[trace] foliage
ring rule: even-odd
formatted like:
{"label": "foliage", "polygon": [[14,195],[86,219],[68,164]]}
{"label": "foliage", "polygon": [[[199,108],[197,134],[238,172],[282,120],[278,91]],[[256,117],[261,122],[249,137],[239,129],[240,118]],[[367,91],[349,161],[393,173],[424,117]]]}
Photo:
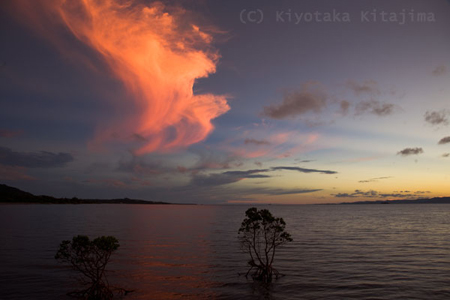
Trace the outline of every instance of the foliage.
{"label": "foliage", "polygon": [[[112,253],[120,247],[119,242],[114,236],[101,236],[91,241],[87,236],[81,235],[73,237],[72,241],[66,240],[62,241],[54,259],[70,264],[71,268],[80,272],[82,276],[78,278],[81,284],[86,287],[84,290],[72,292],[69,295],[80,297],[87,299],[110,299],[114,297],[113,288],[110,287],[105,273],[106,266],[110,259]],[[129,291],[118,289],[126,294]]]}
{"label": "foliage", "polygon": [[248,263],[250,267],[246,275],[246,278],[251,270],[255,268],[255,270],[252,274],[252,278],[265,282],[271,282],[274,274],[277,279],[280,273],[272,266],[275,256],[277,247],[286,243],[292,241],[291,235],[285,231],[286,223],[282,218],[276,218],[271,214],[269,210],[265,209],[258,210],[254,207],[248,209],[245,214],[246,218],[244,219],[238,232],[243,251],[249,254],[251,259]]}

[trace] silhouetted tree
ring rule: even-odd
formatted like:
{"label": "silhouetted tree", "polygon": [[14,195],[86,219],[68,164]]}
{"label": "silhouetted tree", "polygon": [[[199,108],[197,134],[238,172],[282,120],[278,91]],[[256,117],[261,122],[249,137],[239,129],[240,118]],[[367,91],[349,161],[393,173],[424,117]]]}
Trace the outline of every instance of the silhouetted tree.
{"label": "silhouetted tree", "polygon": [[265,209],[258,210],[254,207],[248,209],[245,214],[246,218],[244,219],[238,232],[243,251],[250,255],[250,260],[248,263],[250,267],[246,274],[246,278],[251,270],[255,269],[252,275],[253,278],[265,282],[271,282],[274,274],[277,279],[280,273],[272,266],[275,256],[277,247],[288,242],[292,241],[291,235],[285,231],[286,223],[282,218],[276,218],[271,214],[269,210]]}
{"label": "silhouetted tree", "polygon": [[119,242],[114,236],[101,236],[91,241],[87,236],[81,235],[73,237],[72,241],[66,240],[62,241],[54,259],[70,264],[71,268],[80,272],[82,276],[78,278],[79,282],[87,288],[80,291],[75,291],[68,294],[72,296],[81,297],[85,299],[112,299],[114,295],[113,291],[116,290],[120,293],[126,294],[131,291],[123,289],[110,287],[105,272],[106,266],[110,259],[112,253],[120,247]]}

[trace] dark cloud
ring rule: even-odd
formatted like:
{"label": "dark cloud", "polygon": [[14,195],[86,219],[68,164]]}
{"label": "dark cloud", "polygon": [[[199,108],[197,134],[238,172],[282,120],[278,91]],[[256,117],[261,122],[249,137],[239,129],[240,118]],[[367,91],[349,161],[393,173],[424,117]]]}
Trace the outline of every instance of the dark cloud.
{"label": "dark cloud", "polygon": [[191,181],[191,185],[198,186],[215,186],[233,183],[241,180],[247,178],[267,178],[271,176],[258,173],[262,173],[270,171],[269,169],[253,169],[255,170],[239,171],[229,171],[221,173],[208,174],[208,175],[201,174],[197,174],[193,176]]}
{"label": "dark cloud", "polygon": [[445,75],[447,72],[447,67],[445,65],[441,65],[437,67],[432,71],[432,74],[435,76]]}
{"label": "dark cloud", "polygon": [[398,152],[397,155],[407,156],[410,155],[416,155],[420,154],[424,152],[422,148],[415,147],[417,148],[406,148]]}
{"label": "dark cloud", "polygon": [[23,133],[22,131],[18,130],[10,130],[0,129],[0,137],[9,138],[10,138],[22,135]]}
{"label": "dark cloud", "polygon": [[45,151],[37,152],[17,152],[5,147],[0,147],[0,164],[8,166],[17,166],[29,168],[46,168],[63,167],[68,163],[73,161],[74,159],[72,155],[68,153],[54,153]]}
{"label": "dark cloud", "polygon": [[442,157],[449,157],[450,155],[450,153],[446,153],[442,154]]}
{"label": "dark cloud", "polygon": [[346,86],[351,90],[358,96],[362,94],[378,95],[380,93],[377,82],[373,80],[368,80],[364,81],[361,83],[359,83],[353,80],[349,80],[348,82],[347,80]]}
{"label": "dark cloud", "polygon": [[365,183],[376,182],[380,180],[392,178],[393,177],[387,176],[385,177],[372,178],[370,179],[364,180],[360,180],[359,183]]}
{"label": "dark cloud", "polygon": [[[239,171],[227,171],[222,173],[222,174],[232,176],[236,176],[242,178],[262,178],[260,176],[269,177],[271,176],[263,175],[255,175],[255,174],[269,171],[269,169],[253,169],[255,170]],[[257,176],[259,177],[255,177],[253,176]]]}
{"label": "dark cloud", "polygon": [[440,144],[445,144],[450,143],[450,136],[448,136],[443,138],[437,143]]}
{"label": "dark cloud", "polygon": [[161,166],[159,163],[151,162],[150,163],[141,158],[133,155],[130,159],[121,159],[118,163],[115,171],[136,174],[136,175],[147,176],[158,175],[163,173],[169,171],[169,170]]}
{"label": "dark cloud", "polygon": [[234,167],[238,167],[242,165],[242,162],[236,157],[232,155],[223,154],[212,149],[202,148],[194,148],[189,151],[199,157],[195,164],[190,170],[195,172],[200,171],[207,169],[228,169]]}
{"label": "dark cloud", "polygon": [[350,102],[346,101],[347,100],[342,100],[340,103],[340,112],[344,115],[346,115],[348,113],[350,106]]}
{"label": "dark cloud", "polygon": [[303,85],[301,90],[292,92],[285,93],[281,104],[277,105],[272,105],[264,107],[263,114],[268,117],[276,119],[282,119],[304,114],[308,112],[312,112],[319,113],[326,105],[327,95],[317,83],[307,83]]}
{"label": "dark cloud", "polygon": [[252,144],[260,146],[261,145],[270,145],[270,142],[269,142],[265,140],[258,140],[250,138],[246,138],[248,139],[245,139],[244,143],[247,144]]}
{"label": "dark cloud", "polygon": [[378,116],[386,116],[391,114],[394,113],[396,107],[392,104],[388,103],[382,103],[379,101],[375,100],[371,99],[373,100],[365,101],[361,102],[357,104],[355,108],[357,116],[365,113],[369,113],[374,114]]}
{"label": "dark cloud", "polygon": [[289,167],[280,166],[271,168],[273,170],[289,170],[296,171],[304,173],[314,173],[331,174],[335,174],[339,173],[335,171],[326,170],[310,169],[298,167]]}
{"label": "dark cloud", "polygon": [[445,110],[441,110],[439,111],[427,111],[424,115],[425,121],[430,124],[433,125],[448,125],[448,117],[447,119],[448,112]]}
{"label": "dark cloud", "polygon": [[344,193],[334,194],[335,197],[340,198],[355,198],[359,197],[374,198],[396,198],[403,197],[401,198],[410,197],[415,197],[419,194],[430,193],[427,191],[417,191],[413,193],[410,192],[412,191],[402,191],[390,193],[380,193],[376,191],[372,190],[367,191],[357,190],[356,190],[352,193]]}
{"label": "dark cloud", "polygon": [[191,184],[195,186],[215,186],[233,183],[244,179],[267,178],[272,176],[260,173],[265,173],[273,171],[284,170],[289,170],[296,171],[304,173],[314,173],[331,174],[335,174],[338,172],[326,170],[310,169],[295,167],[285,167],[281,166],[279,167],[275,167],[268,169],[258,169],[242,171],[228,171],[220,173],[208,174],[209,175],[201,174],[193,174]]}
{"label": "dark cloud", "polygon": [[246,192],[248,192],[252,194],[258,194],[273,195],[277,195],[298,194],[310,193],[320,191],[323,189],[277,189],[264,188],[260,189],[251,189]]}
{"label": "dark cloud", "polygon": [[91,174],[101,172],[107,172],[111,171],[110,165],[108,163],[102,162],[94,162],[87,167],[85,171],[86,174]]}
{"label": "dark cloud", "polygon": [[366,192],[359,190],[355,190],[355,192],[350,194],[348,193],[343,193],[335,194],[334,196],[338,198],[348,198],[365,197],[374,197],[378,196],[378,192],[371,190]]}
{"label": "dark cloud", "polygon": [[135,133],[132,135],[132,139],[133,139],[140,142],[147,142],[148,140],[143,136],[139,134]]}

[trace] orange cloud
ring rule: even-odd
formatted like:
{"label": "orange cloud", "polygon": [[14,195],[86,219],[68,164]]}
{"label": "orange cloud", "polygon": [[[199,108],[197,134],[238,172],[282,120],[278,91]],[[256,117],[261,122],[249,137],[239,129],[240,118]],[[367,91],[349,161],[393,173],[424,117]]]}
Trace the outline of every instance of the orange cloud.
{"label": "orange cloud", "polygon": [[[165,152],[199,142],[205,139],[214,129],[211,120],[227,112],[229,108],[225,97],[211,94],[194,95],[193,88],[196,79],[203,78],[216,71],[216,65],[219,55],[211,49],[212,36],[202,31],[199,26],[186,22],[187,11],[170,8],[159,2],[155,2],[148,5],[136,4],[131,1],[97,0],[66,1],[62,0],[47,0],[43,1],[17,1],[19,9],[27,18],[28,22],[37,23],[36,29],[42,33],[42,23],[50,16],[60,22],[80,41],[87,45],[107,63],[114,75],[123,83],[130,95],[128,100],[134,114],[98,130],[95,144],[102,144],[111,140],[114,136],[124,138],[137,135],[141,136],[141,146],[136,151],[136,155],[156,151]],[[68,47],[60,47],[63,52]],[[56,42],[58,46],[64,43]]]}

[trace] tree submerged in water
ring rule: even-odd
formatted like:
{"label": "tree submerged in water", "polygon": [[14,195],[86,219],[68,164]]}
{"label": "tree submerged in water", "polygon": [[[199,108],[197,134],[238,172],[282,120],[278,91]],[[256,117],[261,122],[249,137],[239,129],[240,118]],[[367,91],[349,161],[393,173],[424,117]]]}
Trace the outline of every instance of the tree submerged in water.
{"label": "tree submerged in water", "polygon": [[258,210],[254,207],[248,209],[245,213],[246,217],[243,221],[238,232],[243,251],[249,254],[251,259],[248,263],[250,267],[246,274],[246,278],[254,268],[252,278],[267,283],[271,282],[274,275],[277,279],[280,274],[272,265],[275,257],[277,247],[286,243],[292,241],[291,235],[285,231],[286,224],[283,218],[276,218],[271,214],[269,210],[265,209]]}
{"label": "tree submerged in water", "polygon": [[91,241],[87,236],[81,235],[73,237],[72,241],[66,240],[62,241],[58,250],[55,256],[56,259],[62,262],[69,263],[72,269],[79,271],[82,275],[78,279],[81,284],[87,288],[79,291],[70,292],[69,295],[86,299],[112,299],[114,295],[114,291],[126,295],[129,291],[123,289],[110,286],[105,273],[105,269],[113,252],[119,248],[119,242],[114,236],[101,236]]}

